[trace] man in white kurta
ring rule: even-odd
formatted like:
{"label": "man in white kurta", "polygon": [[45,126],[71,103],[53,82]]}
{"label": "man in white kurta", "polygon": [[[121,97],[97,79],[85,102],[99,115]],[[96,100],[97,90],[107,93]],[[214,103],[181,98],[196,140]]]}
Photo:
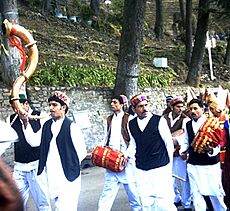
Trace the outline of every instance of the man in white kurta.
{"label": "man in white kurta", "polygon": [[[29,125],[34,133],[41,129],[41,125],[45,122],[38,120],[32,120],[26,121],[26,126],[24,123],[24,115],[26,118],[27,114],[40,116],[42,114],[38,111],[32,110],[29,105],[29,101],[26,97],[26,95],[21,93],[19,96],[19,101],[23,109],[27,112],[26,115],[21,114],[16,111],[14,106],[13,99],[10,98],[10,102],[11,106],[15,113],[11,115],[7,118],[7,125],[13,129],[17,133],[19,141],[14,142],[14,164],[13,177],[16,183],[22,197],[24,205],[24,210],[26,210],[27,204],[30,195],[30,193],[34,201],[36,208],[40,211],[51,211],[50,199],[48,193],[47,185],[47,181],[43,174],[39,176],[37,174],[39,159],[39,147],[32,147],[27,143],[22,129]],[[5,149],[11,145],[5,144]]]}
{"label": "man in white kurta", "polygon": [[[86,147],[81,130],[77,125],[69,120],[65,115],[68,110],[69,102],[68,96],[64,93],[57,91],[48,100],[52,119],[48,120],[44,125],[42,131],[42,138],[40,139],[34,137],[30,143],[32,146],[41,144],[41,150],[39,164],[38,174],[45,172],[47,176],[50,196],[54,203],[56,211],[75,211],[77,210],[79,194],[80,194],[81,185],[80,164],[87,154]],[[33,135],[30,133],[31,129],[28,126],[25,133],[27,138]]]}
{"label": "man in white kurta", "polygon": [[[134,211],[141,211],[141,205],[139,195],[137,189],[134,172],[135,168],[129,160],[126,167],[122,172],[114,172],[110,170],[106,169],[105,176],[105,180],[103,190],[99,200],[98,207],[98,211],[110,211],[121,184],[123,184],[127,194],[131,209]],[[113,97],[111,104],[111,109],[115,113],[107,118],[107,134],[106,145],[116,150],[126,153],[127,145],[122,134],[122,121],[125,114],[124,113],[123,108],[125,103],[124,100],[124,96],[122,99],[121,95]]]}
{"label": "man in white kurta", "polygon": [[174,147],[171,134],[166,122],[165,118],[153,114],[149,112],[147,96],[141,94],[135,96],[131,99],[131,103],[135,112],[138,116],[129,122],[130,139],[130,144],[128,148],[128,155],[131,159],[135,157],[135,161],[137,169],[136,172],[137,183],[142,205],[142,211],[165,210],[176,210],[174,203],[174,196],[172,178],[172,164]]}
{"label": "man in white kurta", "polygon": [[[191,198],[189,181],[187,173],[187,163],[179,154],[179,150],[180,146],[177,140],[178,139],[179,139],[181,134],[183,133],[182,126],[186,124],[186,122],[190,120],[182,111],[184,110],[184,103],[182,98],[180,97],[175,97],[177,98],[173,98],[170,102],[171,106],[171,110],[169,113],[164,115],[164,116],[167,121],[170,130],[173,136],[174,144],[173,168],[174,184],[174,188],[175,196],[174,203],[177,207],[182,205],[185,208],[191,208]],[[178,183],[182,187],[179,189]]]}
{"label": "man in white kurta", "polygon": [[182,155],[188,152],[188,161],[187,168],[190,184],[193,201],[194,206],[196,211],[202,211],[208,209],[213,209],[217,211],[223,211],[227,209],[224,203],[224,192],[221,181],[221,172],[219,158],[220,146],[215,147],[207,146],[206,152],[202,153],[195,152],[191,144],[194,138],[197,134],[199,130],[205,122],[207,118],[204,113],[204,107],[202,101],[198,99],[194,99],[189,102],[189,107],[192,119],[186,124],[184,136],[184,141],[180,143],[181,145],[180,154]]}

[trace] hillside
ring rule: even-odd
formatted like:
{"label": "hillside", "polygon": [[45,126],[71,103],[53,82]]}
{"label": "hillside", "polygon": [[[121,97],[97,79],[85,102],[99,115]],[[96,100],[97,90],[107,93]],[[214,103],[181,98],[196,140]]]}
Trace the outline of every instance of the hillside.
{"label": "hillside", "polygon": [[[85,23],[75,23],[69,20],[57,18],[58,17],[44,17],[37,8],[28,8],[23,6],[19,6],[19,18],[20,24],[29,30],[32,34],[37,43],[39,51],[39,60],[38,69],[44,66],[48,63],[52,62],[75,65],[79,66],[83,65],[103,67],[116,67],[118,58],[119,40],[119,30],[111,26],[103,30],[98,31]],[[183,84],[186,77],[187,68],[183,61],[183,49],[182,42],[171,35],[168,31],[165,35],[165,39],[161,42],[155,40],[152,28],[146,28],[143,46],[141,53],[141,71],[159,72],[166,71],[166,69],[156,68],[153,65],[153,57],[168,57],[168,64],[177,74],[177,79],[172,83],[178,85]],[[214,85],[221,83],[224,87],[228,87],[230,78],[229,67],[221,66],[219,65],[223,59],[220,53],[223,49],[219,48],[213,49],[213,63],[216,79],[215,81],[210,82],[209,75],[209,67],[207,54],[204,60],[204,69],[202,73],[202,83],[204,84],[208,83]]]}

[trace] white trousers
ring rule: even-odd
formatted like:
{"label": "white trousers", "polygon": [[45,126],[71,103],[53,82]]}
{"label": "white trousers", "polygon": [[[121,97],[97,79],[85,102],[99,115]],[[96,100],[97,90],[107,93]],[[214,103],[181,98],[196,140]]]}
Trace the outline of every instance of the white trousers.
{"label": "white trousers", "polygon": [[[175,156],[177,157],[173,157],[173,174],[177,176],[186,180],[186,182],[183,181],[179,179],[173,178],[173,184],[175,196],[174,202],[178,202],[181,200],[184,208],[191,208],[191,199],[190,186],[187,171],[187,165],[186,161],[181,158],[180,156]],[[179,191],[178,184],[181,186],[181,191]]]}
{"label": "white trousers", "polygon": [[122,183],[124,187],[128,197],[129,203],[133,211],[140,211],[141,209],[141,204],[138,192],[137,191],[137,184],[132,180],[127,183],[126,181],[127,181],[125,172],[117,173],[106,170],[105,175],[105,180],[103,190],[99,200],[98,207],[98,211],[110,211],[112,207],[114,201],[119,189],[119,188]]}
{"label": "white trousers", "polygon": [[26,211],[26,206],[29,196],[30,192],[32,196],[36,206],[39,211],[51,211],[50,200],[48,194],[47,184],[45,181],[46,178],[43,178],[43,175],[41,175],[37,176],[37,169],[34,169],[30,171],[21,171],[15,169],[14,168],[13,177],[22,196],[24,204],[24,210]]}
{"label": "white trousers", "polygon": [[78,175],[80,176],[73,181],[74,182],[69,182],[65,184],[65,188],[63,185],[63,188],[59,191],[54,199],[52,199],[54,203],[55,209],[55,211],[77,211],[78,207],[78,203],[81,187],[81,175]]}
{"label": "white trousers", "polygon": [[[221,175],[217,172],[220,171],[220,165],[218,162],[217,164],[208,166],[199,166],[188,164],[188,173],[191,190],[192,195],[193,199],[193,204],[196,211],[203,211],[207,209],[207,205],[204,198],[204,195],[210,198],[214,211],[224,211],[226,210],[226,206],[224,202],[224,194],[221,182],[220,176]],[[204,192],[205,189],[206,193],[202,193],[202,191]]]}

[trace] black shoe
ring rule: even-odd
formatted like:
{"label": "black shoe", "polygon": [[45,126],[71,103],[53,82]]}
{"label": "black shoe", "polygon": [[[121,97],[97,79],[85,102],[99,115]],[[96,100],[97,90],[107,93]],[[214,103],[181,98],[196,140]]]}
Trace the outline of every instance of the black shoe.
{"label": "black shoe", "polygon": [[184,208],[184,211],[192,211],[192,208]]}
{"label": "black shoe", "polygon": [[177,202],[174,202],[174,205],[177,207],[182,206],[181,201]]}

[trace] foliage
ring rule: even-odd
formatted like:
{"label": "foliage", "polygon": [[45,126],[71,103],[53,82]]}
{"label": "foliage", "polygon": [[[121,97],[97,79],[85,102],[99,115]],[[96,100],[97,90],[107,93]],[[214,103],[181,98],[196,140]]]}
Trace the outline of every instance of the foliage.
{"label": "foliage", "polygon": [[155,53],[153,48],[144,48],[142,49],[141,50],[141,54],[148,56],[154,57]]}
{"label": "foliage", "polygon": [[160,69],[160,71],[158,72],[146,72],[141,74],[138,80],[138,86],[143,87],[166,87],[170,85],[175,78],[176,80],[176,74],[173,69],[169,68],[164,68],[166,69]]}
{"label": "foliage", "polygon": [[65,64],[59,64],[54,61],[50,64],[46,64],[45,68],[38,69],[31,79],[29,81],[30,84],[37,85],[62,86],[66,86],[73,87],[77,86],[92,87],[103,87],[107,86],[110,87],[114,84],[115,80],[115,70],[109,68],[101,67],[76,66]]}
{"label": "foliage", "polygon": [[[66,64],[58,64],[55,60],[49,64],[45,64],[45,68],[41,68],[37,70],[28,83],[31,84],[40,86],[42,85],[57,86],[80,87],[113,87],[115,82],[116,72],[115,68],[111,68],[100,66],[102,67],[77,66],[70,65]],[[176,76],[173,70],[169,68],[160,70],[159,72],[142,72],[139,78],[139,83],[138,81],[140,87],[164,87],[170,85],[170,84]]]}

